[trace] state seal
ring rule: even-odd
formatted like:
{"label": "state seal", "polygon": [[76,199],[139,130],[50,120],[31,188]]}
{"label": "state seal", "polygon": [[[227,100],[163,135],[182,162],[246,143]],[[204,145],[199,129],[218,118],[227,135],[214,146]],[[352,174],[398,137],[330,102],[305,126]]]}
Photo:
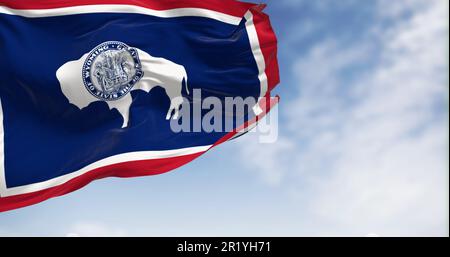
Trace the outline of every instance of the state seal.
{"label": "state seal", "polygon": [[134,85],[143,77],[143,73],[137,50],[122,42],[116,41],[107,41],[95,47],[88,55],[82,67],[82,76],[84,84],[87,90],[95,97],[102,100],[109,101],[117,100],[128,94]]}

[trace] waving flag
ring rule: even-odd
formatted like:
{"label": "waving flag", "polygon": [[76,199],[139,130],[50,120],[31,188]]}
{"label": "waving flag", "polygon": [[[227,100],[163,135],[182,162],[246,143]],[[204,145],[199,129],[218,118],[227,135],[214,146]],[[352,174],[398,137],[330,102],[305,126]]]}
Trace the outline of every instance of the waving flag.
{"label": "waving flag", "polygon": [[[279,81],[276,54],[276,39],[267,16],[262,11],[264,6],[228,0],[80,0],[68,1],[46,0],[0,0],[0,212],[32,204],[76,190],[93,180],[109,176],[126,177],[160,174],[181,166],[194,159],[213,147],[236,136],[267,113],[276,100],[264,100]],[[212,96],[224,102],[226,97],[252,98],[257,100],[253,113],[246,113],[244,122],[234,122],[231,130],[217,131],[174,131],[171,125],[173,121],[182,122],[189,118],[183,111],[195,108],[196,101]],[[201,110],[190,119],[197,120],[208,114]],[[225,112],[219,119],[228,119],[230,114]],[[202,90],[196,98],[196,90]]]}

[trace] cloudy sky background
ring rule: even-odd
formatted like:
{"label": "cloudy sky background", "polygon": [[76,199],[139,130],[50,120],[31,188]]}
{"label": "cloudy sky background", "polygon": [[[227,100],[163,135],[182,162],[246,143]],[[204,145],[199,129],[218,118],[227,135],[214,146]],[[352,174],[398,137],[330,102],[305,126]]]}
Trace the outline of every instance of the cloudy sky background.
{"label": "cloudy sky background", "polygon": [[269,2],[266,11],[270,16],[279,40],[279,58],[282,82],[276,90],[282,99],[278,109],[279,137],[275,144],[260,144],[256,134],[247,135],[217,148],[191,163],[173,172],[157,176],[127,179],[110,178],[94,182],[81,190],[34,206],[0,214],[0,235],[63,236],[270,236],[361,236],[369,235],[392,236],[448,236],[449,217],[448,105],[449,101],[448,75],[449,5],[448,0],[367,0],[319,1],[282,0]]}

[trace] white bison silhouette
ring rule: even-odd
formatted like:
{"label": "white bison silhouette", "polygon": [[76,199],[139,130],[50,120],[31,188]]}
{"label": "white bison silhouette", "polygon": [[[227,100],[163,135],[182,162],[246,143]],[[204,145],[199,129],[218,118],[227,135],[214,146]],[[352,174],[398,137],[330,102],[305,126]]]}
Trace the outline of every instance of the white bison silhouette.
{"label": "white bison silhouette", "polygon": [[[153,87],[158,86],[162,87],[165,91],[170,100],[170,106],[166,116],[167,120],[171,118],[176,119],[180,116],[180,110],[183,102],[182,93],[183,80],[186,87],[186,92],[189,94],[187,86],[187,73],[183,66],[166,59],[154,57],[139,49],[135,48],[138,53],[144,75],[134,86],[131,90],[143,90],[148,93]],[[56,76],[60,84],[61,90],[70,103],[81,109],[85,108],[91,103],[98,101],[106,102],[110,109],[117,109],[123,118],[122,128],[128,127],[129,112],[132,101],[131,94],[127,94],[123,97],[119,99],[110,101],[105,101],[97,98],[90,94],[85,87],[81,74],[82,67],[89,53],[85,53],[80,59],[74,61],[70,61],[61,66],[56,72]]]}

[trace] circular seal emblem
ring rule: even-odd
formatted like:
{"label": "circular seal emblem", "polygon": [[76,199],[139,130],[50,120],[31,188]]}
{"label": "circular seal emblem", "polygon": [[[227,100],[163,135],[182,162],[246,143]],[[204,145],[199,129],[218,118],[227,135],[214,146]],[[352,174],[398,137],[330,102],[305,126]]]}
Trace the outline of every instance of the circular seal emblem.
{"label": "circular seal emblem", "polygon": [[82,76],[85,87],[93,96],[99,99],[107,101],[111,101],[119,99],[125,96],[142,77],[143,73],[137,50],[129,46],[122,42],[116,41],[107,41],[97,46],[90,52],[85,61],[82,68]]}

